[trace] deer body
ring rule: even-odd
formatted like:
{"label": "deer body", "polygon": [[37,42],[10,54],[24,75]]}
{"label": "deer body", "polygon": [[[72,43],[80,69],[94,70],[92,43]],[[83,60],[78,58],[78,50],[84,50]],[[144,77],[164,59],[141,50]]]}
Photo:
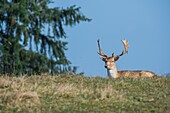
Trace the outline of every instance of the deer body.
{"label": "deer body", "polygon": [[156,76],[156,74],[152,72],[141,70],[131,71],[129,70],[117,71],[117,69],[107,69],[108,77],[111,78],[117,78],[121,77],[125,78],[126,77],[135,78],[150,77]]}
{"label": "deer body", "polygon": [[125,70],[123,71],[118,71],[120,77],[127,77],[138,78],[147,77],[151,77],[156,76],[156,74],[152,72],[148,71],[140,70],[133,71]]}
{"label": "deer body", "polygon": [[120,55],[114,56],[114,52],[111,57],[109,57],[105,54],[103,52],[101,48],[100,47],[100,43],[98,39],[98,44],[99,50],[98,54],[102,57],[101,58],[105,63],[105,68],[107,69],[108,77],[111,78],[127,77],[137,78],[140,77],[151,77],[156,76],[156,74],[152,72],[140,70],[141,71],[131,71],[127,70],[123,71],[118,71],[116,66],[116,62],[120,57],[121,56],[122,56],[127,53],[128,53],[128,44],[126,40],[122,40],[122,41],[124,45],[125,51],[122,51],[122,53]]}

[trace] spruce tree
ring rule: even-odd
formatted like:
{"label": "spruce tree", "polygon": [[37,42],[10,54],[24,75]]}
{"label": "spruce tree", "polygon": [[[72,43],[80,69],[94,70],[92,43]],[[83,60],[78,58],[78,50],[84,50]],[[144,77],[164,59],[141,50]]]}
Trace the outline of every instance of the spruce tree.
{"label": "spruce tree", "polygon": [[53,8],[48,7],[51,2],[53,1],[49,0],[1,0],[0,3],[0,73],[6,73],[23,74],[25,73],[32,74],[49,72],[53,74],[56,73],[61,73],[69,71],[74,71],[70,67],[70,62],[67,58],[65,54],[67,47],[65,46],[69,43],[62,40],[63,38],[67,38],[63,26],[73,26],[80,23],[82,21],[91,21],[87,18],[80,12],[80,7],[75,6],[71,6],[65,9],[57,7]]}

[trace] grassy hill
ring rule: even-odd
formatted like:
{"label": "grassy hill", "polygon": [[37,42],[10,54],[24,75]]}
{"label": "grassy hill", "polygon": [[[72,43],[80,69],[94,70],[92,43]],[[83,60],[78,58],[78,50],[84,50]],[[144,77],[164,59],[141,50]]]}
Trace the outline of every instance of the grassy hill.
{"label": "grassy hill", "polygon": [[21,113],[56,113],[61,112],[65,113],[69,112],[87,112],[105,113],[114,112],[159,112],[163,113],[170,112],[170,77],[158,77],[150,78],[134,79],[130,78],[122,79],[124,78],[116,79],[110,79],[95,77],[97,78],[92,78],[80,76],[60,77],[41,76],[19,77],[5,77],[0,77],[0,113],[14,112]]}

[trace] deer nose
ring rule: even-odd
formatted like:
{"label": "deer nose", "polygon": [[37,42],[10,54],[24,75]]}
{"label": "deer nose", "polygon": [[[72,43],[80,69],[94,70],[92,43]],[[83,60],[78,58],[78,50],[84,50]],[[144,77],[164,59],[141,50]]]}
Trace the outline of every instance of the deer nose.
{"label": "deer nose", "polygon": [[106,64],[104,67],[107,68]]}

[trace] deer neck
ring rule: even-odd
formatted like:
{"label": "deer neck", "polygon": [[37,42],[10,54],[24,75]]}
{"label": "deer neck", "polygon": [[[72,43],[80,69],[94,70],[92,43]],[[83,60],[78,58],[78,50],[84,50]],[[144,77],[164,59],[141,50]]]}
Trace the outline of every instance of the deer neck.
{"label": "deer neck", "polygon": [[108,77],[111,78],[118,78],[119,77],[118,74],[117,68],[115,63],[114,65],[112,65],[109,69],[107,68]]}

